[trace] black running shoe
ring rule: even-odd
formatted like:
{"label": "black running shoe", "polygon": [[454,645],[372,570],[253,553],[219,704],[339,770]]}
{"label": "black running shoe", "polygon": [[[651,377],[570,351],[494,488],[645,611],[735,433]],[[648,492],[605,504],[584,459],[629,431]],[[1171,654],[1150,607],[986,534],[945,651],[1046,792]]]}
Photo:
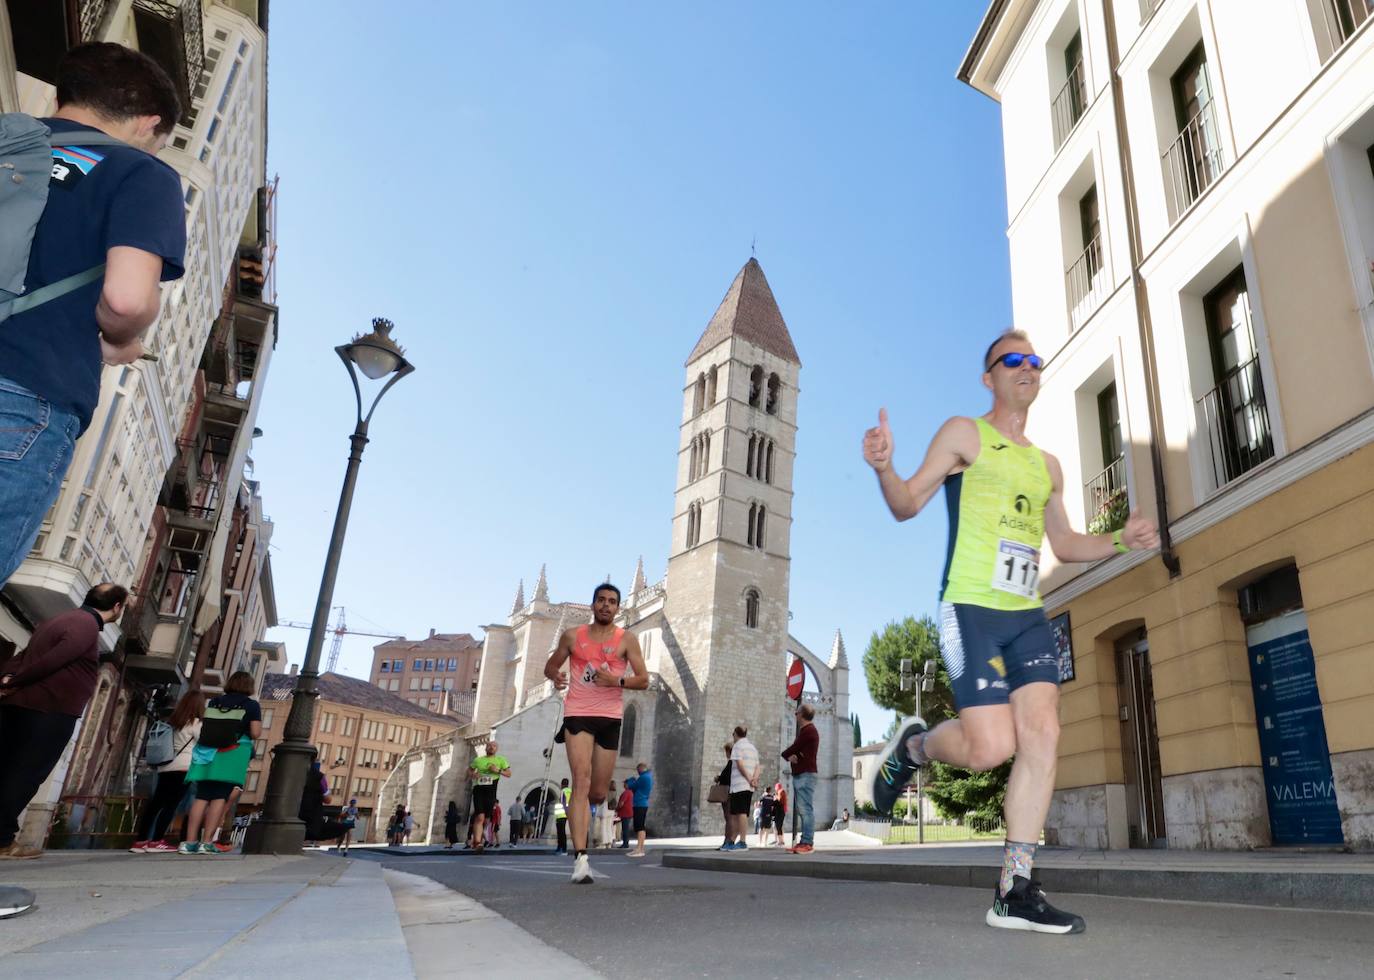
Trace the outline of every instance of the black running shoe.
{"label": "black running shoe", "polygon": [[871,794],[873,804],[880,815],[890,816],[906,785],[915,775],[919,767],[911,759],[906,748],[906,740],[912,736],[927,731],[927,726],[921,718],[913,716],[904,719],[880,756],[872,777]]}
{"label": "black running shoe", "polygon": [[1004,897],[1001,893],[1000,883],[995,887],[993,907],[986,913],[985,921],[991,927],[1055,934],[1082,933],[1086,928],[1082,916],[1062,911],[1049,904],[1039,883],[1016,875],[1012,888]]}

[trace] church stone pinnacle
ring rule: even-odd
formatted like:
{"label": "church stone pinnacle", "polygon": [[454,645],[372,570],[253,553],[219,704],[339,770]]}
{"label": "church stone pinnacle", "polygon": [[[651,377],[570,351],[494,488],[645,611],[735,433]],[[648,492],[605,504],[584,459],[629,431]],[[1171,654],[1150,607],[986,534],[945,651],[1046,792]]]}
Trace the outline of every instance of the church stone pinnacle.
{"label": "church stone pinnacle", "polygon": [[511,612],[511,616],[515,616],[521,610],[525,607],[526,603],[523,588],[523,579],[521,579],[518,586],[516,595]]}
{"label": "church stone pinnacle", "polygon": [[541,602],[548,602],[548,588],[546,576],[546,565],[541,565],[541,569],[532,601]]}
{"label": "church stone pinnacle", "polygon": [[841,631],[837,628],[833,641],[831,654],[827,666],[831,669],[848,669],[847,657],[844,643]]}
{"label": "church stone pinnacle", "polygon": [[630,594],[634,595],[642,591],[646,588],[646,581],[644,567],[643,556],[640,556],[634,573]]}

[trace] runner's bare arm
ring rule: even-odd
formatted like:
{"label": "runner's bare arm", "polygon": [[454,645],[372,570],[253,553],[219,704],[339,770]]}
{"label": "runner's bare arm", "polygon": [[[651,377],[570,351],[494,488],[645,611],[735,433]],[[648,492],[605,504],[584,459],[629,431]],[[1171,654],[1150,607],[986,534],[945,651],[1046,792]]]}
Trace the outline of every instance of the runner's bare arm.
{"label": "runner's bare arm", "polygon": [[642,652],[635,635],[625,632],[622,642],[624,655],[633,671],[633,676],[626,676],[622,685],[620,676],[615,675],[604,665],[598,668],[594,682],[597,686],[608,687],[620,687],[631,690],[646,690],[649,685],[649,678],[643,659]]}
{"label": "runner's bare arm", "polygon": [[[1101,560],[1116,553],[1112,533],[1093,535],[1076,532],[1071,528],[1064,506],[1062,469],[1057,459],[1049,453],[1043,453],[1052,483],[1052,490],[1045,512],[1045,531],[1053,553],[1061,562],[1084,562]],[[1154,524],[1133,510],[1122,530],[1122,544],[1133,550],[1157,548],[1159,544],[1158,532]]]}
{"label": "runner's bare arm", "polygon": [[558,691],[567,688],[567,676],[560,670],[572,654],[574,630],[566,630],[560,639],[558,644],[546,663],[544,670],[544,677],[553,682]]}
{"label": "runner's bare arm", "polygon": [[905,521],[917,515],[940,488],[947,477],[971,464],[977,455],[978,439],[976,427],[969,418],[957,417],[947,420],[936,434],[920,467],[913,476],[905,480],[896,473],[892,464],[894,444],[885,408],[879,411],[879,425],[866,431],[863,442],[864,459],[876,472],[885,501],[897,521]]}

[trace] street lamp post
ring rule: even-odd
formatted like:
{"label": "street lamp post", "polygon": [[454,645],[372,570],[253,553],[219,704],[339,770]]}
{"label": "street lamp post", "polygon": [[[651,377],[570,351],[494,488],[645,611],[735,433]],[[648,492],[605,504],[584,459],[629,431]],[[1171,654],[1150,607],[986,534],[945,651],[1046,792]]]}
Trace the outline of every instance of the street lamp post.
{"label": "street lamp post", "polygon": [[[249,826],[243,845],[244,854],[300,854],[306,830],[298,815],[305,779],[316,750],[311,743],[319,666],[324,637],[360,463],[371,418],[382,397],[395,383],[415,370],[389,335],[394,326],[388,319],[373,319],[373,331],[334,349],[346,367],[355,390],[357,412],[349,457],[302,667],[293,694],[293,699],[281,742],[273,749],[273,762],[265,794],[262,818]],[[374,399],[366,415],[362,412],[362,396],[355,367],[371,380],[391,376]]]}

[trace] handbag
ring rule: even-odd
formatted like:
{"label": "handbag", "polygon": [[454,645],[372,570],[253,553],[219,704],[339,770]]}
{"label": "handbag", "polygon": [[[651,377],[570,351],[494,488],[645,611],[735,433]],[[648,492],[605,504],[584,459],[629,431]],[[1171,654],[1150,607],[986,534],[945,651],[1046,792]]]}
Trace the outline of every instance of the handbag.
{"label": "handbag", "polygon": [[707,796],[708,803],[723,804],[729,802],[729,791],[728,786],[720,783],[716,783],[711,786]]}

